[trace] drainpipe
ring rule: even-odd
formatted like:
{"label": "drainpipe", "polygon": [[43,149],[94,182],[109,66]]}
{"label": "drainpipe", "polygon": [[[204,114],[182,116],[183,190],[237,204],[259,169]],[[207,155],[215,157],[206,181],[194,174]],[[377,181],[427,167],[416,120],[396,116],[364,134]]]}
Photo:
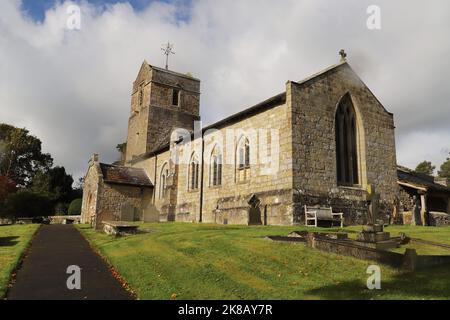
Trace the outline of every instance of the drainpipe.
{"label": "drainpipe", "polygon": [[203,199],[204,181],[203,183],[204,177],[204,141],[203,132],[202,135],[202,141],[201,160],[201,175],[200,194],[200,213],[199,222],[202,222],[203,204]]}

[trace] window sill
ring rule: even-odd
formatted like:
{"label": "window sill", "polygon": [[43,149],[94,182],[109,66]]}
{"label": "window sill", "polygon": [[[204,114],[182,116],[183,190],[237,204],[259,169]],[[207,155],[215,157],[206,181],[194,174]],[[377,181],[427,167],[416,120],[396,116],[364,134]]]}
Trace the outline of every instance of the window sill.
{"label": "window sill", "polygon": [[349,190],[366,191],[366,189],[360,185],[347,186],[343,185],[338,185],[337,188],[340,189],[347,190],[345,189]]}

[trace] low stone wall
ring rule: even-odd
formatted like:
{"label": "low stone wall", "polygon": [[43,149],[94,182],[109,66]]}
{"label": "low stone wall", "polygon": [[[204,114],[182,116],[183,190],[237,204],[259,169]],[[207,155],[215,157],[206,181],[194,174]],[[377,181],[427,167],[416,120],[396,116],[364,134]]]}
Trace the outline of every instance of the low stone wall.
{"label": "low stone wall", "polygon": [[81,219],[81,215],[76,215],[78,216],[51,216],[49,217],[51,225],[52,224],[63,224],[63,223],[65,219],[69,219],[74,220],[74,223],[79,224]]}
{"label": "low stone wall", "polygon": [[[446,226],[450,225],[450,215],[444,212],[429,212],[429,225],[432,226]],[[410,211],[403,211],[401,214],[402,220],[403,221],[401,221],[403,225],[411,225],[412,221],[412,212]]]}
{"label": "low stone wall", "polygon": [[4,218],[0,218],[0,226],[3,225],[9,225],[14,223],[15,222],[11,219]]}
{"label": "low stone wall", "polygon": [[450,263],[450,256],[446,255],[423,255],[421,256],[417,256],[415,260],[414,259],[414,264],[413,269],[423,269],[423,268],[436,266],[443,265],[449,265]]}
{"label": "low stone wall", "polygon": [[306,244],[310,247],[323,251],[330,252],[342,255],[354,257],[359,259],[376,261],[396,268],[400,268],[407,271],[413,271],[430,267],[444,265],[450,265],[450,255],[417,255],[416,249],[406,249],[404,254],[397,253],[383,250],[379,250],[360,246],[354,244],[350,241],[338,241],[330,240],[313,233],[309,233],[306,239]]}
{"label": "low stone wall", "polygon": [[[363,225],[368,223],[368,204],[366,200],[367,192],[363,190],[347,190],[346,193],[353,192],[355,193],[352,195],[346,195],[338,196],[330,194],[318,193],[302,193],[296,192],[294,195],[294,214],[294,224],[304,224],[304,205],[311,206],[319,205],[333,208],[333,212],[340,212],[344,213],[344,225]],[[378,218],[386,223],[389,223],[393,209],[391,205],[385,202],[380,202],[379,207],[379,214]]]}
{"label": "low stone wall", "polygon": [[330,240],[321,237],[317,237],[313,234],[309,234],[306,242],[308,246],[319,250],[357,258],[365,260],[372,260],[398,268],[403,266],[404,260],[404,256],[403,254],[369,248],[352,244],[351,242]]}
{"label": "low stone wall", "polygon": [[446,226],[450,225],[450,217],[447,213],[441,212],[430,212],[430,219],[429,219],[431,227],[432,226]]}

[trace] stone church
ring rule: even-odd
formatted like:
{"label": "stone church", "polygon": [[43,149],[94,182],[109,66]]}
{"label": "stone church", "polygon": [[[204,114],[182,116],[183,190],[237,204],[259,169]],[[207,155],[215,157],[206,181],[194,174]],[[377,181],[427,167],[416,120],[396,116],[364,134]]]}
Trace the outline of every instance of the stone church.
{"label": "stone church", "polygon": [[192,76],[156,67],[144,62],[133,84],[126,149],[121,164],[106,164],[99,162],[98,154],[92,157],[85,178],[81,221],[100,228],[103,221],[176,221],[227,224],[250,224],[289,225],[304,222],[304,205],[330,205],[335,212],[343,212],[345,225],[366,223],[367,211],[368,186],[372,185],[380,196],[380,206],[383,217],[387,219],[394,212],[398,197],[396,157],[393,114],[388,111],[352,69],[344,58],[341,62],[303,80],[286,82],[284,91],[207,127],[200,127],[200,80]]}

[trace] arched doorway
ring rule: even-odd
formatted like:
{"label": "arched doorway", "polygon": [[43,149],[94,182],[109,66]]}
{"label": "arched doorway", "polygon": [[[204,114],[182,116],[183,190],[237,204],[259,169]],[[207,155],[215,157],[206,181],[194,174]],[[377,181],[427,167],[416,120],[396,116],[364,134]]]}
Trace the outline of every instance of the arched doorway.
{"label": "arched doorway", "polygon": [[261,202],[254,194],[248,202],[250,206],[249,208],[248,225],[262,225],[261,214],[260,204]]}

